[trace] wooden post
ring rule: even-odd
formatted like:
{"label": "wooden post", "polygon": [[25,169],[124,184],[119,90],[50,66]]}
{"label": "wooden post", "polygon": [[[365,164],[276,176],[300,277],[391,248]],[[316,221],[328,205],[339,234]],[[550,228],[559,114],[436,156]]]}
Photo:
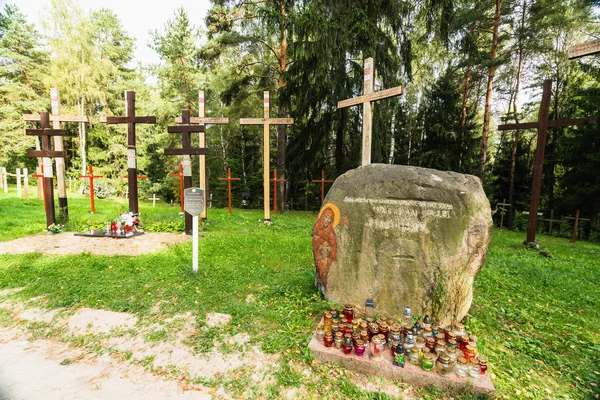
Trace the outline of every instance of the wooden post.
{"label": "wooden post", "polygon": [[136,117],[135,112],[135,91],[125,91],[125,99],[126,117],[102,117],[100,121],[109,124],[116,124],[127,123],[128,153],[128,179],[129,207],[131,212],[135,213],[139,213],[138,195],[136,153],[136,124],[145,123],[156,124],[156,117],[152,116]]}
{"label": "wooden post", "polygon": [[8,193],[7,175],[6,168],[4,167],[2,167],[1,174],[0,178],[2,179],[2,184],[4,191],[4,193]]}
{"label": "wooden post", "polygon": [[338,102],[338,109],[344,108],[361,104],[363,105],[363,131],[361,157],[361,166],[367,165],[371,164],[372,121],[373,117],[373,102],[377,100],[398,96],[403,94],[404,88],[400,86],[384,90],[378,92],[374,92],[374,88],[375,70],[373,58],[368,58],[364,60],[364,76],[363,95],[358,97],[345,100]]}
{"label": "wooden post", "polygon": [[312,180],[312,182],[317,183],[321,183],[321,205],[322,205],[324,201],[325,183],[331,183],[335,181],[331,180],[325,180],[325,173],[323,169],[321,175],[321,180]]}
{"label": "wooden post", "polygon": [[40,113],[41,125],[41,129],[26,129],[26,135],[37,135],[41,136],[41,150],[29,150],[27,153],[28,156],[39,157],[43,157],[43,170],[44,182],[43,186],[44,192],[47,227],[55,223],[54,197],[52,179],[52,162],[51,157],[66,157],[66,153],[63,149],[62,151],[51,150],[50,137],[58,135],[65,136],[65,131],[49,128],[49,113]]}
{"label": "wooden post", "polygon": [[90,185],[90,193],[91,209],[91,213],[94,214],[95,212],[95,206],[94,199],[95,195],[94,188],[94,179],[98,178],[102,178],[102,176],[94,176],[93,173],[93,168],[91,164],[89,164],[88,167],[88,175],[83,175],[79,177],[85,179],[89,179]]}
{"label": "wooden post", "polygon": [[[199,91],[198,98],[199,117],[191,117],[190,123],[195,124],[205,127],[210,124],[229,124],[229,118],[215,118],[205,117],[205,95],[204,91]],[[208,179],[206,173],[206,156],[202,153],[199,157],[199,188],[204,190],[205,198],[208,199],[211,197],[208,190]],[[207,148],[206,134],[205,131],[199,132],[199,148]],[[207,219],[206,206],[200,214],[200,219],[203,220]],[[176,123],[182,123],[181,118],[176,118]]]}
{"label": "wooden post", "polygon": [[231,185],[231,181],[235,180],[239,182],[240,178],[232,178],[230,169],[229,167],[227,171],[228,175],[227,178],[218,178],[218,180],[227,180],[228,182],[228,215],[231,215],[232,209]]}
{"label": "wooden post", "polygon": [[277,213],[277,209],[276,205],[277,201],[277,182],[286,182],[286,179],[280,178],[282,179],[277,179],[277,171],[275,168],[273,171],[273,179],[269,180],[273,182],[273,207],[274,215],[278,214]]}
{"label": "wooden post", "polygon": [[16,168],[16,175],[17,190],[17,194],[18,198],[21,198],[22,196],[21,183],[21,170],[20,168]]}
{"label": "wooden post", "polygon": [[537,143],[530,204],[528,232],[525,244],[535,241],[538,217],[537,213],[539,206],[542,181],[543,166],[547,131],[547,127],[561,127],[590,124],[596,124],[597,118],[591,117],[578,119],[560,120],[549,120],[552,80],[545,80],[543,86],[543,93],[537,122],[498,125],[498,130],[502,131],[506,130],[523,129],[530,129],[537,128],[538,132]]}
{"label": "wooden post", "polygon": [[183,183],[184,176],[183,171],[183,166],[181,163],[179,166],[179,173],[173,174],[169,174],[169,176],[175,177],[175,176],[179,177],[180,193],[180,204],[182,214],[184,212],[184,208]]}
{"label": "wooden post", "polygon": [[269,176],[270,172],[270,125],[292,125],[295,121],[291,118],[269,118],[270,110],[270,98],[269,91],[264,91],[263,96],[263,112],[264,118],[260,119],[250,118],[244,118],[240,119],[240,125],[263,125],[263,187],[264,191],[263,195],[264,217],[264,223],[269,224],[270,222],[270,181]]}
{"label": "wooden post", "polygon": [[[170,133],[180,133],[182,136],[182,148],[172,149],[164,149],[164,155],[182,155],[183,159],[182,163],[183,169],[183,190],[192,187],[192,180],[191,155],[204,155],[208,153],[207,148],[192,148],[191,143],[191,133],[196,132],[200,133],[205,131],[204,125],[193,126],[190,122],[190,110],[182,110],[182,115],[181,119],[182,125],[172,126],[167,126],[167,131]],[[193,230],[193,220],[192,215],[186,212],[184,207],[185,217],[185,226],[186,234],[191,235]]]}
{"label": "wooden post", "polygon": [[28,200],[29,200],[30,196],[29,195],[29,182],[28,169],[24,167],[23,172],[24,187],[25,199]]}

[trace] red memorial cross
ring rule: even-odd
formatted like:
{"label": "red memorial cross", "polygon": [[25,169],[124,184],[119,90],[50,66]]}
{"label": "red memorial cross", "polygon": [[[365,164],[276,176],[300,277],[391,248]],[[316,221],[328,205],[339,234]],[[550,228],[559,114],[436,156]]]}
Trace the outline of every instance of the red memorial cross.
{"label": "red memorial cross", "polygon": [[277,171],[275,168],[273,171],[273,178],[269,181],[273,182],[273,205],[274,215],[278,214],[277,213],[276,202],[277,204],[277,182],[286,182],[286,179],[283,178],[277,179]]}
{"label": "red memorial cross", "polygon": [[325,187],[325,183],[331,183],[335,181],[331,180],[325,180],[325,173],[323,169],[321,175],[321,180],[312,180],[312,182],[317,183],[321,182],[321,203],[322,205],[324,201]]}
{"label": "red memorial cross", "polygon": [[93,175],[93,168],[91,164],[89,164],[88,167],[88,175],[84,175],[80,176],[80,178],[85,179],[89,179],[90,189],[91,214],[95,214],[95,205],[94,200],[95,196],[94,187],[94,179],[98,178],[102,178],[102,176],[97,176]]}
{"label": "red memorial cross", "polygon": [[231,175],[230,168],[228,168],[227,173],[228,171],[228,175],[227,178],[218,178],[218,180],[227,180],[228,182],[228,215],[231,215],[232,209],[231,189],[231,181],[236,180],[234,181],[238,181],[241,179],[239,178],[232,178]]}

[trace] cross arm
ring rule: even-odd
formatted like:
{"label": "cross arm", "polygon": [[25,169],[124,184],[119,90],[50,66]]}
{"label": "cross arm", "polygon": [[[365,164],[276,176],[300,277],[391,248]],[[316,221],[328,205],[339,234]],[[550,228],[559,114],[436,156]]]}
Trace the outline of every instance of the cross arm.
{"label": "cross arm", "polygon": [[[585,118],[574,119],[558,120],[549,120],[547,126],[550,127],[562,127],[582,125],[593,124],[597,124],[597,117],[587,117]],[[501,131],[521,129],[535,129],[539,127],[539,122],[527,122],[529,123],[509,124],[498,125],[498,130]]]}
{"label": "cross arm", "polygon": [[27,156],[36,157],[53,157],[66,158],[67,154],[66,155],[66,151],[60,151],[40,150],[28,150],[27,152]]}
{"label": "cross arm", "polygon": [[156,117],[152,116],[134,117],[127,117],[129,116],[122,117],[108,116],[104,116],[100,118],[101,122],[109,124],[130,123],[149,123],[153,124],[156,123]]}
{"label": "cross arm", "polygon": [[26,129],[26,135],[35,136],[67,136],[66,132],[64,130],[52,129]]}
{"label": "cross arm", "polygon": [[291,125],[295,122],[293,118],[240,118],[240,125],[262,125],[266,124],[277,125]]}
{"label": "cross arm", "polygon": [[170,133],[174,133],[203,132],[205,131],[204,126],[200,125],[189,125],[185,124],[187,125],[169,126],[167,128],[167,132]]}
{"label": "cross arm", "polygon": [[242,178],[218,178],[218,180],[233,180],[238,181]]}
{"label": "cross arm", "polygon": [[208,148],[174,148],[172,149],[164,149],[164,154],[167,155],[207,155],[208,153]]}
{"label": "cross arm", "polygon": [[[201,117],[191,117],[190,119],[190,123],[197,124],[226,124],[230,123],[228,118],[223,118]],[[176,123],[182,123],[182,118],[178,116],[175,120]]]}
{"label": "cross arm", "polygon": [[383,99],[405,94],[404,93],[404,88],[401,86],[396,87],[369,94],[363,95],[355,98],[343,100],[338,102],[338,108],[346,108],[352,106],[361,104],[366,102],[370,102]]}

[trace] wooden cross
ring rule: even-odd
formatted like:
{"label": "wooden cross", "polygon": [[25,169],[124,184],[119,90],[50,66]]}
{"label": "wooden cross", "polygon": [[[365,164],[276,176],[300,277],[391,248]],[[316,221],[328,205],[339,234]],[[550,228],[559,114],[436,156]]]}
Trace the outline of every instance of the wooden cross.
{"label": "wooden cross", "polygon": [[283,178],[277,179],[277,171],[275,168],[273,171],[273,179],[269,180],[274,183],[273,184],[273,207],[274,215],[278,214],[277,213],[277,209],[276,205],[277,201],[277,182],[286,182],[286,179]]}
{"label": "wooden cross", "polygon": [[5,193],[8,193],[7,176],[6,168],[4,167],[2,167],[0,171],[0,187],[2,187],[3,188]]}
{"label": "wooden cross", "polygon": [[269,91],[264,91],[264,104],[263,108],[264,114],[264,118],[244,118],[240,119],[240,125],[264,125],[263,138],[263,180],[264,196],[263,200],[264,208],[264,223],[270,223],[270,206],[269,202],[270,196],[269,173],[270,169],[269,165],[270,161],[270,125],[292,125],[295,121],[291,118],[269,118],[270,110],[270,102]]}
{"label": "wooden cross", "polygon": [[180,193],[180,203],[181,211],[183,214],[184,210],[184,206],[183,185],[183,181],[184,177],[183,170],[183,166],[181,163],[179,166],[179,173],[171,174],[168,175],[174,177],[179,177]]}
{"label": "wooden cross", "polygon": [[[196,132],[204,132],[204,125],[192,125],[190,122],[190,110],[182,110],[181,125],[167,127],[168,133],[181,133],[182,137],[182,148],[164,149],[164,155],[183,155],[183,190],[192,187],[191,155],[208,154],[208,149],[199,147],[195,148],[192,148],[191,143],[191,133]],[[185,212],[185,228],[186,234],[191,235],[193,232],[193,217],[189,213]]]}
{"label": "wooden cross", "polygon": [[218,178],[218,180],[227,180],[228,182],[228,215],[231,215],[232,209],[231,190],[231,181],[238,181],[241,179],[239,178],[232,178],[231,175],[230,168],[228,168],[228,174],[227,178]]}
{"label": "wooden cross", "polygon": [[157,198],[155,194],[153,194],[153,197],[149,198],[148,199],[148,200],[152,200],[153,204],[153,209],[155,206],[155,204],[156,200],[160,200],[160,198]]}
{"label": "wooden cross", "polygon": [[321,175],[321,180],[312,180],[312,182],[317,183],[321,182],[321,203],[322,205],[324,201],[325,185],[326,181],[328,183],[334,182],[334,180],[325,180],[325,173],[323,169]]}
{"label": "wooden cross", "polygon": [[95,212],[95,208],[94,199],[95,195],[94,190],[94,179],[98,178],[102,178],[104,176],[97,176],[93,175],[93,169],[91,164],[89,164],[88,167],[88,175],[84,175],[80,176],[80,178],[85,179],[89,179],[90,189],[91,212],[93,215]]}
{"label": "wooden cross", "polygon": [[26,200],[29,200],[29,194],[28,173],[28,169],[24,167],[22,171],[19,167],[18,169],[17,167],[15,177],[16,177],[17,187],[17,195],[20,199],[22,196],[22,189],[21,182],[23,179],[25,196]]}
{"label": "wooden cross", "polygon": [[568,49],[568,59],[574,59],[582,57],[589,55],[592,55],[600,53],[600,39],[595,41],[589,42],[574,46]]}
{"label": "wooden cross", "polygon": [[135,136],[136,130],[136,124],[143,123],[156,124],[156,117],[152,116],[136,117],[135,112],[135,91],[125,91],[125,99],[126,117],[116,117],[112,116],[106,117],[101,117],[101,122],[109,124],[116,124],[127,123],[128,153],[128,179],[129,207],[131,212],[135,213],[139,213],[138,196],[136,154],[136,140]]}
{"label": "wooden cross", "polygon": [[404,91],[403,87],[399,86],[374,93],[374,63],[373,58],[368,58],[364,60],[364,84],[363,95],[355,98],[348,99],[338,102],[338,109],[363,104],[363,131],[361,157],[361,166],[367,165],[371,164],[372,118],[373,120],[373,107],[372,102],[379,100],[393,97],[403,95]]}
{"label": "wooden cross", "polygon": [[552,80],[545,80],[543,86],[543,93],[537,122],[533,122],[514,124],[506,124],[498,126],[498,130],[502,131],[509,130],[517,130],[537,128],[538,132],[537,144],[533,177],[532,190],[530,203],[529,220],[527,236],[525,243],[529,243],[534,242],[536,233],[538,216],[537,214],[539,206],[545,148],[546,144],[547,127],[563,127],[590,124],[596,124],[597,117],[591,117],[578,119],[560,120],[549,120]]}
{"label": "wooden cross", "polygon": [[[90,118],[84,116],[64,115],[60,115],[60,97],[58,88],[51,88],[50,90],[51,106],[52,112],[50,116],[50,120],[52,123],[53,129],[61,129],[61,122],[77,122],[81,123],[90,122]],[[56,166],[59,212],[65,216],[68,216],[68,205],[66,185],[65,165],[63,158],[58,158],[55,160]],[[62,136],[54,136],[54,149],[60,151],[64,150],[64,145]],[[25,114],[22,118],[26,121],[40,121],[40,114]]]}
{"label": "wooden cross", "polygon": [[503,222],[504,214],[505,216],[507,209],[504,207],[511,207],[513,206],[509,203],[506,203],[506,199],[504,197],[503,202],[504,203],[497,203],[497,206],[500,206],[501,223],[500,228],[504,227],[503,226]]}
{"label": "wooden cross", "polygon": [[27,151],[27,156],[38,157],[43,157],[44,195],[47,227],[55,223],[54,197],[52,179],[53,174],[51,157],[66,157],[66,152],[63,150],[51,150],[50,136],[65,136],[66,134],[64,130],[49,128],[49,114],[45,112],[40,114],[41,120],[41,129],[26,129],[26,135],[36,135],[41,136],[41,150],[31,150]]}
{"label": "wooden cross", "polygon": [[[199,117],[191,117],[190,123],[195,124],[199,124],[203,126],[215,124],[229,124],[229,118],[213,118],[205,117],[205,91],[198,91],[198,101]],[[206,163],[206,156],[202,154],[199,157],[199,188],[205,191],[205,198],[209,198],[209,194],[207,188]],[[199,148],[206,148],[206,136],[204,132],[199,132]],[[205,220],[207,216],[206,206],[199,216],[201,220]],[[182,123],[182,117],[176,117],[176,123]]]}
{"label": "wooden cross", "polygon": [[565,217],[565,219],[570,220],[575,220],[574,228],[572,236],[570,243],[574,243],[575,242],[577,238],[578,228],[579,221],[590,221],[590,219],[586,218],[580,218],[580,210],[575,211],[577,212],[575,217]]}

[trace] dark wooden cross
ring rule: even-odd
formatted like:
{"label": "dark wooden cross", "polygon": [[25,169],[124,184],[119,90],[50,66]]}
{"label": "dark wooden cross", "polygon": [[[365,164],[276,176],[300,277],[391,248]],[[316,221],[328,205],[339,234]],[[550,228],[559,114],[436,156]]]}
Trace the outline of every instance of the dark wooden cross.
{"label": "dark wooden cross", "polygon": [[504,227],[503,226],[503,219],[506,214],[507,209],[504,207],[511,207],[513,206],[509,203],[507,203],[505,197],[503,200],[503,203],[497,203],[497,206],[501,206],[498,208],[500,209],[501,221],[500,228]]}
{"label": "dark wooden cross", "polygon": [[[191,188],[192,184],[191,155],[205,155],[209,152],[207,148],[199,148],[201,147],[192,148],[191,143],[191,133],[199,132],[204,132],[204,125],[192,125],[190,122],[190,110],[182,110],[181,125],[167,127],[168,133],[181,133],[182,137],[182,148],[164,149],[164,155],[183,155],[183,189]],[[191,235],[193,232],[193,217],[189,213],[185,212],[185,228],[186,234]]]}
{"label": "dark wooden cross", "polygon": [[270,206],[269,202],[270,196],[270,187],[269,183],[270,179],[269,175],[270,173],[270,125],[292,125],[295,121],[291,118],[270,118],[270,98],[269,91],[264,91],[263,95],[264,103],[263,108],[264,118],[244,118],[240,119],[240,125],[264,125],[263,136],[263,181],[264,195],[263,199],[264,209],[264,223],[270,223]]}
{"label": "dark wooden cross", "polygon": [[547,132],[547,127],[563,127],[590,124],[596,124],[597,117],[591,117],[578,119],[558,120],[549,120],[552,80],[545,80],[543,86],[543,93],[537,122],[533,122],[514,124],[506,124],[498,126],[498,130],[503,131],[508,130],[537,129],[538,133],[534,169],[533,176],[532,191],[530,203],[528,231],[525,243],[529,243],[534,242],[536,233],[538,216],[537,214],[539,206],[542,181],[543,166]]}
{"label": "dark wooden cross", "polygon": [[169,176],[174,177],[179,177],[180,195],[180,202],[181,212],[184,213],[184,208],[183,181],[184,177],[183,170],[183,166],[180,162],[179,169],[179,173],[171,174],[169,174]]}
{"label": "dark wooden cross", "polygon": [[277,213],[276,202],[277,204],[277,182],[286,182],[286,179],[283,178],[277,179],[277,171],[275,168],[273,171],[273,178],[269,180],[274,183],[273,184],[273,207],[274,215],[278,214]]}
{"label": "dark wooden cross", "polygon": [[[195,124],[199,124],[202,126],[217,124],[229,124],[229,118],[217,118],[205,117],[205,91],[199,91],[198,96],[198,108],[199,110],[198,117],[191,117],[190,123]],[[205,198],[210,198],[207,188],[206,161],[206,155],[199,155],[199,185],[200,189],[204,190]],[[202,148],[207,147],[206,142],[206,136],[202,131],[199,135],[199,147]],[[199,216],[201,220],[205,220],[207,216],[206,206]],[[181,117],[176,117],[176,123],[182,123]]]}
{"label": "dark wooden cross", "polygon": [[48,112],[40,113],[41,125],[41,129],[26,129],[26,135],[36,135],[41,137],[41,150],[31,150],[27,151],[27,156],[38,157],[43,157],[44,194],[46,215],[46,222],[47,226],[54,225],[56,221],[55,217],[54,198],[52,179],[53,174],[51,157],[66,157],[66,152],[63,150],[51,150],[50,136],[66,136],[65,130],[55,129],[49,129],[49,122],[50,120]]}
{"label": "dark wooden cross", "polygon": [[152,116],[146,116],[140,117],[135,115],[135,91],[125,91],[125,101],[126,117],[114,117],[116,116],[101,117],[101,122],[109,124],[127,124],[128,158],[128,179],[129,207],[131,212],[135,213],[139,213],[137,175],[136,152],[136,124],[142,123],[151,124],[156,124],[156,117]]}
{"label": "dark wooden cross", "polygon": [[590,221],[590,219],[586,218],[580,218],[580,210],[576,210],[576,216],[574,217],[565,217],[565,219],[569,220],[573,220],[575,221],[573,233],[570,242],[573,243],[575,242],[577,238],[578,228],[579,221]]}
{"label": "dark wooden cross", "polygon": [[372,124],[373,114],[373,102],[379,100],[393,97],[403,95],[404,87],[400,86],[376,92],[374,90],[374,70],[375,70],[373,58],[368,58],[364,60],[364,84],[363,95],[355,98],[348,99],[338,102],[338,109],[363,104],[363,131],[361,157],[361,166],[371,164],[371,159]]}
{"label": "dark wooden cross", "polygon": [[97,176],[93,175],[93,168],[91,164],[88,164],[88,175],[84,175],[80,176],[80,178],[85,179],[89,179],[90,189],[91,214],[95,214],[95,205],[94,200],[95,196],[94,189],[94,179],[101,178],[104,176]]}
{"label": "dark wooden cross", "polygon": [[325,187],[325,183],[331,183],[335,181],[333,180],[325,180],[325,173],[323,169],[321,175],[321,180],[312,180],[313,183],[321,183],[321,204],[323,204],[324,200]]}
{"label": "dark wooden cross", "polygon": [[238,181],[241,179],[239,178],[232,178],[231,175],[230,168],[228,168],[227,173],[228,171],[228,175],[227,178],[218,178],[218,180],[227,180],[228,182],[228,215],[231,215],[232,209],[231,187],[231,181]]}

